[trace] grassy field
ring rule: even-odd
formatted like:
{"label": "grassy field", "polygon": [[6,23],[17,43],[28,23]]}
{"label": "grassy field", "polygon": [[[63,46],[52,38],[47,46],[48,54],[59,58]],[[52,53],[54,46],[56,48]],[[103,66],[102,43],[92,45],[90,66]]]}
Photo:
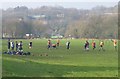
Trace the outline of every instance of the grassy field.
{"label": "grassy field", "polygon": [[[113,43],[109,40],[105,40],[105,50],[107,51],[98,51],[99,45],[98,46],[99,40],[96,40],[97,44],[97,48],[94,50],[93,51],[90,43],[90,51],[85,51],[83,45],[84,47],[84,44],[85,40],[76,39],[72,40],[70,40],[71,42],[70,50],[67,50],[65,44],[67,40],[63,39],[62,41],[61,39],[60,47],[59,47],[56,49],[52,49],[48,50],[46,44],[47,46],[47,40],[45,39],[35,39],[31,41],[33,42],[33,48],[31,49],[28,48],[28,43],[29,45],[30,40],[22,40],[23,42],[23,48],[25,52],[30,51],[30,52],[35,55],[28,56],[10,55],[5,55],[4,53],[2,58],[3,62],[2,66],[3,72],[3,77],[44,77],[114,77],[118,76],[118,52],[114,50]],[[7,51],[7,40],[3,40],[3,47],[2,52]],[[57,42],[55,41],[57,40],[52,40],[53,43]],[[45,56],[45,54],[48,54],[48,56]],[[42,56],[39,55],[43,54],[42,55]],[[19,39],[18,41],[20,41]],[[90,42],[91,44],[91,41]]]}

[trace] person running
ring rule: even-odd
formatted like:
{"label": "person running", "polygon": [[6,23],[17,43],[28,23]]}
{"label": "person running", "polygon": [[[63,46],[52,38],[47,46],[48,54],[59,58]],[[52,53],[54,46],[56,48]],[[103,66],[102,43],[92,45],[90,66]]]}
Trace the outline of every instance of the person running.
{"label": "person running", "polygon": [[10,48],[11,44],[10,46],[11,42],[10,44],[10,39],[8,39],[8,53],[10,52]]}
{"label": "person running", "polygon": [[114,49],[117,50],[117,41],[115,40],[111,40],[113,43]]}
{"label": "person running", "polygon": [[93,39],[92,45],[93,51],[96,47],[96,44],[94,40]]}
{"label": "person running", "polygon": [[104,45],[104,42],[102,41],[101,40],[100,45],[99,52],[101,50],[105,51],[104,47],[103,49]]}
{"label": "person running", "polygon": [[66,44],[66,48],[69,49],[70,49],[70,41],[67,41]]}
{"label": "person running", "polygon": [[29,48],[32,48],[32,42],[29,43]]}
{"label": "person running", "polygon": [[50,49],[51,45],[51,40],[48,40],[47,47],[48,45],[47,49]]}
{"label": "person running", "polygon": [[18,50],[18,42],[16,40],[16,53]]}

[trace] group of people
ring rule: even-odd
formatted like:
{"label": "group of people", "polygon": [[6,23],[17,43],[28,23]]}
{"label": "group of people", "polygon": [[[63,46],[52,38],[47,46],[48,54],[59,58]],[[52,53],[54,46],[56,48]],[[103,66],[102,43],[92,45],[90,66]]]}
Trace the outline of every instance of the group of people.
{"label": "group of people", "polygon": [[[47,42],[48,47],[46,48],[50,49],[51,47],[56,48],[58,45],[59,47],[60,41],[60,39],[59,41],[58,39],[56,44],[52,44],[50,39],[49,41],[48,39],[48,44]],[[89,51],[89,46],[90,44],[88,40],[86,40],[84,44],[84,50]],[[100,50],[105,51],[104,46],[104,41],[100,41],[99,44],[99,51],[102,51]],[[112,40],[111,38],[111,40],[113,43],[114,49],[117,50],[117,40]],[[95,40],[92,40],[92,49],[95,50],[96,48],[96,44]],[[70,41],[67,41],[66,44],[66,49],[70,49]]]}
{"label": "group of people", "polygon": [[60,40],[57,40],[57,43],[53,44],[52,44],[51,40],[48,40],[47,47],[47,49],[50,49],[52,47],[53,48],[57,48],[59,46],[60,42]]}
{"label": "group of people", "polygon": [[[12,41],[9,39],[8,40],[8,52],[6,53],[11,54],[18,54],[22,55],[23,53],[23,45],[22,41],[18,41],[20,42],[16,41],[17,42]],[[60,46],[60,41],[61,40],[57,39],[56,43],[52,44],[51,40],[48,40],[47,45],[47,49],[54,48],[56,48]],[[89,51],[89,46],[90,44],[88,40],[86,40],[84,44],[84,50]],[[105,51],[104,46],[104,41],[100,41],[99,46],[99,51],[103,50],[104,51]],[[112,40],[111,38],[111,40],[113,43],[114,49],[117,50],[117,40]],[[92,40],[92,49],[95,50],[96,48],[96,44],[95,40]],[[70,49],[70,41],[67,41],[66,44],[66,49]],[[33,41],[29,42],[29,47],[31,50],[32,46],[32,42]]]}
{"label": "group of people", "polygon": [[10,41],[10,39],[8,39],[8,52],[13,51],[17,51],[22,52],[23,50],[23,45],[21,40],[18,44],[17,40],[14,44],[14,41]]}
{"label": "group of people", "polygon": [[[53,48],[57,48],[55,47],[59,46],[60,42],[60,39],[59,41],[58,39],[56,44],[52,44],[51,40],[48,40],[48,44],[47,42],[48,47],[46,48],[50,49],[52,47]],[[99,51],[102,51],[100,50],[105,51],[104,46],[104,41],[100,41],[99,44]],[[90,44],[88,40],[86,40],[84,46],[84,50],[89,51],[89,46]],[[111,38],[111,40],[113,43],[114,49],[117,50],[117,40],[112,40]],[[95,50],[96,48],[96,44],[95,40],[92,40],[92,49]],[[66,49],[70,49],[70,41],[67,41],[66,44]]]}
{"label": "group of people", "polygon": [[[99,51],[103,50],[104,51],[105,51],[104,46],[104,41],[100,41],[99,46]],[[84,49],[88,51],[89,49],[89,42],[90,41],[86,40],[84,45]],[[117,41],[116,40],[112,40],[111,38],[111,40],[113,43],[114,49],[117,50]],[[92,49],[94,50],[96,47],[96,43],[93,39],[92,44]]]}
{"label": "group of people", "polygon": [[[48,40],[47,47],[47,49],[50,49],[52,46],[52,48],[56,48],[59,47],[60,43],[60,42],[59,38],[55,44],[52,44],[51,40]],[[69,49],[70,49],[70,41],[67,41],[66,44],[66,48]]]}
{"label": "group of people", "polygon": [[[90,41],[86,40],[84,45],[84,49],[88,51],[89,51],[89,42]],[[99,45],[100,46],[99,51],[102,50],[104,50],[103,45],[104,47],[104,42],[102,40]],[[96,47],[96,43],[93,39],[92,44],[92,48],[94,51]]]}
{"label": "group of people", "polygon": [[[26,55],[28,54],[29,56],[30,52],[26,53],[23,53],[23,45],[22,41],[18,41],[20,42],[16,41],[17,42],[12,41],[9,39],[8,40],[8,51],[4,53],[7,54],[12,54],[13,56],[13,54]],[[32,48],[32,42],[29,43],[29,48]]]}

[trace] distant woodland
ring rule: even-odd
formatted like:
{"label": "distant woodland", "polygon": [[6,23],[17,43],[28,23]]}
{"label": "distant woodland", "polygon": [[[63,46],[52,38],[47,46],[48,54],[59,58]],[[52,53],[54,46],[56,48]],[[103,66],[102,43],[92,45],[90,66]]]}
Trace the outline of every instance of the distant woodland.
{"label": "distant woodland", "polygon": [[5,37],[23,37],[27,34],[33,34],[35,38],[36,37],[44,38],[49,38],[54,35],[61,35],[65,37],[84,38],[111,38],[117,38],[118,36],[118,7],[117,5],[113,7],[111,7],[97,6],[89,10],[85,9],[67,8],[61,7],[63,6],[52,7],[48,6],[44,6],[37,8],[32,9],[25,6],[17,7],[13,8],[9,8],[5,10],[2,10],[2,36]]}

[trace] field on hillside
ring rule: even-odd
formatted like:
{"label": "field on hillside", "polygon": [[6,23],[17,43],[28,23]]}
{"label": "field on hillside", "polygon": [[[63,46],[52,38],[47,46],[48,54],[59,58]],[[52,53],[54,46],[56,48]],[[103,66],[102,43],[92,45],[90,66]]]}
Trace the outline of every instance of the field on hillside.
{"label": "field on hillside", "polygon": [[[24,40],[22,38],[23,44],[23,48],[24,52],[28,52],[28,51],[32,53],[32,55],[28,56],[11,55],[5,54],[2,55],[3,64],[2,65],[3,73],[3,77],[44,77],[114,77],[118,76],[118,52],[114,50],[113,43],[109,40],[104,40],[105,44],[105,51],[98,51],[99,47],[99,40],[96,40],[97,46],[98,47],[94,50],[92,50],[91,41],[90,39],[90,51],[85,51],[84,48],[84,44],[85,40],[76,39],[70,40],[71,44],[70,45],[70,50],[67,50],[66,48],[66,44],[67,40],[66,39],[62,39],[60,42],[60,47],[59,47],[56,49],[52,49],[48,50],[47,47],[47,39],[34,39],[32,40],[33,44],[33,48],[31,49],[28,48],[28,43],[29,45],[30,40]],[[7,40],[3,40],[2,49],[3,47],[2,52],[7,51]],[[52,40],[53,43],[57,42],[55,41],[57,40]],[[48,56],[45,56],[45,54],[48,54]],[[14,41],[16,41],[15,39]],[[18,41],[20,41],[19,39]],[[42,53],[42,57],[41,55]]]}

